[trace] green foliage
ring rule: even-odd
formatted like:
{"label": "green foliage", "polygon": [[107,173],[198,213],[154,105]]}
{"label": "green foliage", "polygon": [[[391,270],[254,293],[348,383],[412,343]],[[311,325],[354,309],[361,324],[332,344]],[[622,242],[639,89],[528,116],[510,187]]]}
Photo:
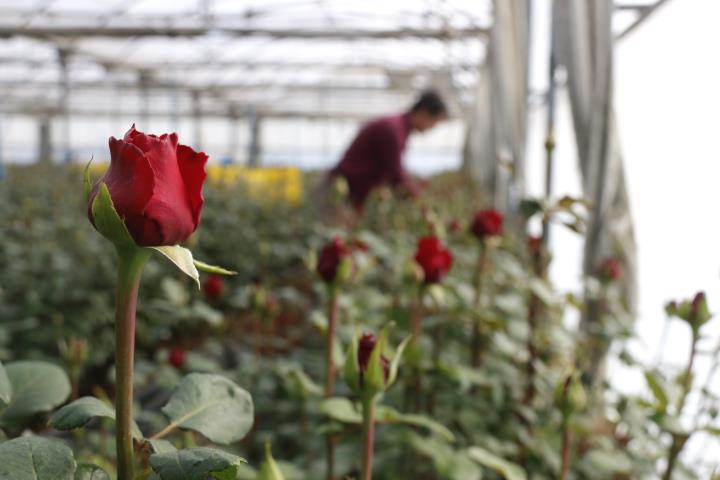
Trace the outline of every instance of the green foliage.
{"label": "green foliage", "polygon": [[[107,418],[115,421],[115,412],[114,408],[99,399],[92,397],[83,397],[63,407],[55,412],[48,421],[48,425],[53,428],[60,430],[70,430],[82,427],[86,424],[93,418]],[[133,436],[136,438],[142,438],[143,436],[137,424],[133,424]]]}
{"label": "green foliage", "polygon": [[77,466],[71,449],[61,442],[40,437],[29,436],[11,440],[0,444],[0,478],[11,480],[74,480]]}
{"label": "green foliage", "polygon": [[47,412],[64,402],[70,394],[70,383],[66,373],[58,366],[44,362],[26,361],[19,361],[8,364],[6,368],[7,376],[12,387],[12,395],[9,402],[0,404],[0,426],[5,427],[17,426],[35,414]]}
{"label": "green foliage", "polygon": [[75,474],[74,480],[111,480],[109,475],[102,469],[96,465],[88,464],[79,464]]}
{"label": "green foliage", "polygon": [[162,480],[206,480],[210,479],[225,480],[234,480],[237,474],[238,466],[245,460],[221,450],[203,447],[199,447],[176,451],[155,454],[150,457],[150,463],[154,471],[159,475]]}
{"label": "green foliage", "polygon": [[[255,478],[262,467],[265,440],[271,439],[285,480],[324,478],[325,432],[337,433],[336,479],[358,476],[360,409],[352,402],[358,398],[340,381],[332,399],[321,399],[325,357],[326,291],[306,265],[317,248],[335,235],[362,240],[369,248],[355,257],[358,272],[340,289],[337,349],[348,354],[343,370],[354,366],[353,338],[358,330],[378,331],[393,321],[386,344],[398,346],[410,331],[410,305],[417,300],[417,280],[409,269],[417,237],[434,228],[454,254],[454,269],[422,299],[422,331],[413,347],[414,356],[396,370],[395,387],[384,391],[377,412],[375,480],[465,480],[514,478],[521,463],[537,480],[558,478],[562,418],[553,395],[563,372],[581,364],[596,339],[614,339],[620,348],[632,332],[632,319],[624,307],[621,287],[589,281],[570,292],[558,292],[547,278],[536,275],[521,229],[509,231],[490,251],[481,308],[475,306],[477,243],[468,233],[446,230],[443,225],[454,217],[466,221],[481,203],[479,193],[455,175],[435,178],[424,201],[430,212],[425,217],[417,205],[386,199],[370,202],[365,219],[350,230],[318,225],[313,207],[252,202],[241,187],[206,186],[202,225],[186,246],[207,262],[224,264],[239,275],[226,278],[224,295],[210,300],[168,262],[152,260],[146,265],[138,306],[136,372],[136,418],[145,433],[163,433],[144,442],[153,472],[149,478]],[[0,413],[2,449],[27,426],[42,435],[59,433],[46,430],[45,414],[65,401],[69,391],[66,374],[53,370],[54,398],[28,398],[18,389],[10,370],[17,359],[59,361],[60,345],[75,337],[87,341],[89,356],[77,365],[65,364],[79,394],[98,397],[69,404],[51,417],[50,427],[77,428],[95,416],[101,419],[67,435],[80,462],[95,464],[113,476],[111,408],[107,406],[113,395],[113,309],[116,259],[86,219],[87,204],[78,190],[77,172],[47,167],[12,169],[8,180],[0,184],[0,216],[4,222],[0,248],[0,354],[10,378],[4,383],[0,366],[0,412],[9,402],[34,410],[8,423]],[[624,364],[647,378],[647,392],[630,395],[601,384],[587,389],[590,408],[574,413],[571,426],[575,440],[570,478],[598,480],[621,474],[628,478],[659,478],[671,436],[687,436],[698,430],[717,434],[717,400],[703,394],[699,382],[666,365],[650,368],[623,354]],[[554,204],[526,204],[528,216],[552,216],[552,221],[582,232],[583,202],[563,198]],[[584,293],[603,309],[603,321],[596,332],[568,328],[563,319],[587,308]],[[676,414],[686,384],[706,407],[695,426]],[[482,367],[470,367],[468,347],[472,324],[478,318],[482,329]],[[526,400],[528,362],[534,367],[534,398]],[[696,478],[705,478],[699,465],[686,465],[683,456],[678,476],[697,469]],[[536,298],[537,317],[532,333],[528,321],[530,298]],[[234,443],[225,451],[192,448],[211,443]],[[266,298],[262,310],[252,303],[259,284]],[[170,364],[170,350],[184,350],[184,363]],[[213,381],[198,380],[197,372],[212,372]],[[104,475],[79,466],[76,473],[88,471],[100,480]],[[240,465],[237,456],[248,457],[251,466]],[[192,260],[197,270],[209,270],[204,263]],[[702,304],[697,317],[708,320]]]}
{"label": "green foliage", "polygon": [[212,441],[223,444],[228,444],[241,440],[253,425],[253,403],[250,394],[225,377],[209,374],[190,374],[184,378],[162,410],[171,422],[171,426],[197,431]]}

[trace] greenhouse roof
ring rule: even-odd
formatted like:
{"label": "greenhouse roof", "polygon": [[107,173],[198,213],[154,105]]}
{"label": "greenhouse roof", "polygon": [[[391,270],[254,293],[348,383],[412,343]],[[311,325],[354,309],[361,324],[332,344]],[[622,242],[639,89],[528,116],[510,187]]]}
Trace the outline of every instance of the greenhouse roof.
{"label": "greenhouse roof", "polygon": [[[387,2],[308,0],[61,0],[0,0],[0,110],[7,113],[88,115],[143,112],[153,115],[185,115],[232,116],[250,112],[278,116],[363,116],[405,104],[417,89],[432,86],[445,92],[456,110],[463,104],[472,103],[492,19],[492,0],[395,0]],[[627,2],[617,5],[622,29],[651,11],[654,2]]]}

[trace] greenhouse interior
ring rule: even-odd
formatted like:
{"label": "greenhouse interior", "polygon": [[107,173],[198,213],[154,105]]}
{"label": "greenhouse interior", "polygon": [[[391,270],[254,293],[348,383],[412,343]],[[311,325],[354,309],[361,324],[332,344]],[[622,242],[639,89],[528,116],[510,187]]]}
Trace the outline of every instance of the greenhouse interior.
{"label": "greenhouse interior", "polygon": [[387,0],[0,0],[0,480],[529,480],[720,479],[720,335],[714,310],[720,303],[720,227],[710,209],[720,201],[715,114],[720,108],[720,73],[712,47],[720,42],[720,3],[707,0]]}

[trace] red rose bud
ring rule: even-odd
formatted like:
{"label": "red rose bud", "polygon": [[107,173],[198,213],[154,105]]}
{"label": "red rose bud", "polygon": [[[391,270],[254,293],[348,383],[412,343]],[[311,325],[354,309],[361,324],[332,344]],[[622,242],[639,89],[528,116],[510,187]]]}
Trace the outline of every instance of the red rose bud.
{"label": "red rose bud", "polygon": [[539,257],[542,253],[542,237],[538,236],[529,236],[527,240],[528,249],[532,257]]}
{"label": "red rose bud", "polygon": [[503,216],[500,212],[490,209],[478,211],[475,215],[471,227],[471,231],[476,237],[480,239],[501,234],[503,222]]}
{"label": "red rose bud", "polygon": [[335,237],[332,241],[323,246],[320,251],[316,269],[321,278],[327,283],[334,283],[338,278],[338,271],[340,270],[341,264],[345,259],[349,257],[350,249],[339,237]]}
{"label": "red rose bud", "polygon": [[203,204],[202,187],[206,175],[205,170],[207,155],[179,143],[175,133],[158,136],[141,133],[133,125],[121,141],[111,136],[109,143],[111,158],[110,167],[100,181],[93,187],[89,197],[88,212],[90,220],[96,227],[92,211],[92,206],[101,182],[106,185],[116,211],[136,244],[140,246],[167,246],[176,245],[186,240],[197,229]]}
{"label": "red rose bud", "polygon": [[415,256],[415,260],[422,268],[424,275],[424,282],[427,284],[439,282],[449,271],[453,262],[453,257],[449,250],[445,248],[437,237],[423,237],[418,240],[417,250]]}
{"label": "red rose bud", "polygon": [[463,226],[462,222],[458,219],[452,219],[448,224],[448,229],[450,232],[457,233],[463,230]]}
{"label": "red rose bud", "polygon": [[223,295],[224,291],[224,280],[220,275],[210,274],[207,278],[202,285],[202,290],[206,298],[211,300],[215,300],[219,298]]}
{"label": "red rose bud", "polygon": [[185,350],[179,347],[173,347],[170,351],[168,358],[169,363],[173,366],[178,369],[182,368],[185,362],[186,353]]}
{"label": "red rose bud", "polygon": [[[367,371],[369,360],[378,340],[373,334],[368,333],[364,333],[361,337],[358,344],[358,363],[361,388],[363,381],[363,374]],[[380,359],[383,371],[385,382],[387,382],[389,375],[389,369],[390,365],[389,361],[385,355],[381,354]]]}
{"label": "red rose bud", "polygon": [[606,283],[619,280],[622,276],[622,272],[620,264],[616,258],[610,257],[602,262],[599,268],[599,274],[600,280]]}
{"label": "red rose bud", "polygon": [[705,292],[698,292],[690,303],[690,312],[689,316],[691,324],[696,325],[698,328],[708,321],[712,316],[709,311],[707,303]]}

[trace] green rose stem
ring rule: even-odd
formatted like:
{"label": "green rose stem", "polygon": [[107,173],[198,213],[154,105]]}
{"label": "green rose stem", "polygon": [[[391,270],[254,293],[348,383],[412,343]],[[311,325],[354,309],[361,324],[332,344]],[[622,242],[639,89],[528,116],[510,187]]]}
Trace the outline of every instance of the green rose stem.
{"label": "green rose stem", "polygon": [[426,290],[426,285],[422,282],[417,291],[417,296],[411,300],[409,314],[411,339],[410,346],[413,353],[413,364],[412,373],[409,378],[410,383],[406,390],[406,398],[405,400],[406,408],[410,408],[410,401],[414,401],[413,410],[417,412],[420,410],[420,406],[422,386],[422,378],[420,364],[419,342],[423,331],[423,300]]}
{"label": "green rose stem", "polygon": [[[690,354],[687,366],[682,378],[682,393],[677,408],[676,415],[679,419],[683,412],[686,401],[692,387],[692,374],[695,358],[697,355],[697,344],[699,340],[699,328],[692,326],[692,336]],[[662,478],[665,480],[672,480],[674,470],[681,452],[688,438],[686,435],[681,435],[673,434],[671,444],[668,451],[668,461],[665,473]]]}
{"label": "green rose stem", "polygon": [[[531,290],[529,298],[527,323],[528,327],[527,341],[526,346],[528,353],[528,359],[526,365],[526,383],[523,398],[523,405],[531,408],[536,395],[535,377],[536,377],[535,363],[539,354],[535,342],[538,320],[541,308],[541,303],[539,297]],[[537,278],[544,278],[544,273],[543,258],[541,254],[533,258],[533,272]],[[528,452],[527,448],[523,442],[519,441],[519,463],[527,469]],[[527,416],[518,413],[520,421],[526,428],[528,436],[533,436],[533,426]],[[563,443],[566,440],[564,429]]]}
{"label": "green rose stem", "polygon": [[[338,308],[338,291],[337,286],[332,284],[328,286],[328,325],[326,343],[326,379],[324,391],[324,397],[329,398],[333,396],[335,388],[335,384],[336,370],[334,362],[334,346],[337,326]],[[335,448],[337,439],[332,433],[328,433],[326,440],[327,470],[326,473],[326,480],[334,480],[335,460]]]}
{"label": "green rose stem", "polygon": [[480,245],[479,257],[475,273],[475,283],[476,287],[475,296],[475,305],[476,313],[473,323],[473,333],[471,347],[471,365],[476,368],[480,366],[481,362],[482,346],[482,338],[480,314],[482,305],[482,300],[484,277],[484,271],[486,267],[489,247],[488,243],[483,239]]}
{"label": "green rose stem", "polygon": [[561,466],[559,480],[567,480],[569,472],[572,443],[572,433],[569,427],[569,418],[564,415],[562,425]]}
{"label": "green rose stem", "polygon": [[372,474],[374,442],[375,418],[375,396],[371,395],[364,398],[362,402],[363,427],[362,434],[362,467],[360,480],[372,480]]}
{"label": "green rose stem", "polygon": [[118,480],[134,480],[134,455],[132,435],[133,375],[136,311],[138,292],[143,268],[151,253],[150,249],[144,249],[118,246],[118,280],[116,294],[116,311],[115,322],[116,344],[116,443]]}

